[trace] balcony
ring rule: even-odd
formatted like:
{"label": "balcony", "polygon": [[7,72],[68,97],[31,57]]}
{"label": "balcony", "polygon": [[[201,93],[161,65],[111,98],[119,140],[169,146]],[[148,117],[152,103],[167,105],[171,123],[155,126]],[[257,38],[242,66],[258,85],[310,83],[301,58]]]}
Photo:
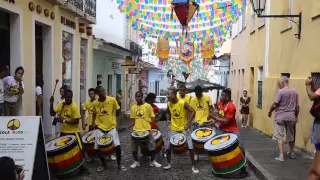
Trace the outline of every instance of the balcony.
{"label": "balcony", "polygon": [[55,5],[59,5],[60,7],[61,8],[73,14],[78,17],[82,18],[89,23],[94,24],[96,24],[96,0],[46,0]]}

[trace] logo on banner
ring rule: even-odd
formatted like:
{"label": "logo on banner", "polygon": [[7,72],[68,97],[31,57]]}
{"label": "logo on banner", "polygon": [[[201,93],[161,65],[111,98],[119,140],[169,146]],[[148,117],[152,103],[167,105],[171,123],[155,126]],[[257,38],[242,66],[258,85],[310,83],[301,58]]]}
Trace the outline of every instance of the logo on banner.
{"label": "logo on banner", "polygon": [[30,132],[28,131],[24,131],[18,130],[21,126],[21,121],[17,119],[11,119],[13,120],[9,120],[7,124],[7,129],[9,130],[5,131],[0,131],[0,134],[30,134]]}

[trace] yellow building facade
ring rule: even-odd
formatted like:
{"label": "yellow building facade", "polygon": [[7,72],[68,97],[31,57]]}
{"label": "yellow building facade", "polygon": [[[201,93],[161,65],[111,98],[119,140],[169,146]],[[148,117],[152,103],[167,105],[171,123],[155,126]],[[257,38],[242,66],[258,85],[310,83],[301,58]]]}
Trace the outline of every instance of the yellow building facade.
{"label": "yellow building facade", "polygon": [[[8,33],[9,37],[8,48],[9,53],[1,64],[10,66],[11,75],[13,75],[16,67],[23,66],[25,70],[23,79],[25,90],[19,107],[20,115],[31,116],[35,115],[36,107],[36,98],[35,93],[36,81],[36,77],[40,77],[44,80],[43,93],[43,121],[45,134],[51,134],[51,117],[49,113],[49,99],[53,92],[55,86],[56,80],[59,80],[55,94],[55,99],[59,99],[59,88],[64,84],[73,90],[74,94],[74,99],[79,105],[86,99],[87,89],[91,87],[92,47],[92,31],[91,24],[95,24],[95,0],[89,1],[77,0],[77,5],[73,2],[68,2],[56,0],[0,0],[0,11],[3,16],[8,16],[9,20]],[[90,5],[84,4],[91,1]]]}
{"label": "yellow building facade", "polygon": [[[247,18],[248,22],[247,26],[248,30],[247,63],[245,71],[246,83],[246,88],[251,96],[251,105],[252,121],[253,127],[269,135],[273,135],[273,118],[268,118],[268,112],[273,102],[278,89],[277,80],[283,75],[290,76],[290,86],[298,91],[299,95],[300,109],[300,113],[296,129],[296,145],[304,150],[313,151],[313,146],[310,142],[310,138],[312,130],[313,117],[309,113],[312,103],[307,96],[304,80],[313,73],[315,78],[319,78],[320,66],[319,60],[320,54],[319,48],[320,36],[318,35],[320,31],[320,1],[316,0],[305,1],[303,0],[267,0],[265,14],[269,15],[290,14],[298,14],[302,11],[302,32],[300,40],[296,38],[294,34],[298,33],[298,26],[292,22],[285,19],[275,18],[264,19],[256,17],[251,8],[251,4],[248,5],[249,10],[247,13]],[[293,20],[298,21],[298,19]]]}

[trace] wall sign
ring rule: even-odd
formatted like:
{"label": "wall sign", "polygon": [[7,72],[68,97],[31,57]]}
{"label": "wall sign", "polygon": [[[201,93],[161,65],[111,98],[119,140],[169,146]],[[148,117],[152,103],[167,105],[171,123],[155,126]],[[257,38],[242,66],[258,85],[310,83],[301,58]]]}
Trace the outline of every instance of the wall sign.
{"label": "wall sign", "polygon": [[25,172],[25,180],[39,179],[46,180],[50,180],[49,174],[43,133],[42,122],[41,118],[33,116],[28,117],[24,116],[10,117],[6,117],[2,116],[4,117],[0,117],[0,157],[4,156],[8,156],[14,159],[16,165],[22,166]]}
{"label": "wall sign", "polygon": [[62,24],[73,29],[76,29],[76,23],[73,21],[66,18],[62,16],[61,17],[61,24]]}
{"label": "wall sign", "polygon": [[128,68],[129,74],[140,74],[141,69],[139,68]]}
{"label": "wall sign", "polygon": [[113,61],[112,62],[112,69],[119,69],[120,65],[121,64],[117,62],[119,61],[115,60]]}

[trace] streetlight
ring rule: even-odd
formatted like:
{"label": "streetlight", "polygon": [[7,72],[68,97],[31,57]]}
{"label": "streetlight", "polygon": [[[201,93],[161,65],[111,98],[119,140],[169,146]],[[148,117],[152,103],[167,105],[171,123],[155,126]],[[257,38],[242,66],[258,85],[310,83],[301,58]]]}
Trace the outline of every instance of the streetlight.
{"label": "streetlight", "polygon": [[[283,18],[288,20],[294,23],[298,26],[298,33],[295,34],[295,37],[298,39],[302,38],[301,37],[301,31],[302,19],[302,15],[301,11],[298,15],[261,15],[265,9],[266,1],[267,0],[250,0],[251,2],[252,7],[253,11],[257,14],[258,18]],[[298,21],[295,21],[291,19],[294,18],[298,18]]]}

